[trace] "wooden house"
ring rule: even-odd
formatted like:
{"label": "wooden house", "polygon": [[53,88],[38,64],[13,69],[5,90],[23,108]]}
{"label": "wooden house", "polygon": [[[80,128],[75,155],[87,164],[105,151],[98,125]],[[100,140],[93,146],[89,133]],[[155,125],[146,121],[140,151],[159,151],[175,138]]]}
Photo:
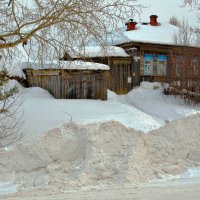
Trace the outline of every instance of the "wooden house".
{"label": "wooden house", "polygon": [[[61,60],[61,66],[53,66],[45,65],[42,69],[34,66],[27,66],[25,72],[29,86],[38,86],[48,90],[51,94],[57,98],[80,99],[98,99],[107,100],[107,88],[119,94],[126,94],[142,81],[166,81],[166,77],[170,72],[173,66],[169,59],[171,55],[175,55],[180,56],[181,49],[186,46],[175,45],[173,38],[174,37],[174,33],[179,31],[179,27],[166,23],[161,23],[157,22],[158,16],[151,14],[149,22],[137,23],[130,19],[125,25],[114,33],[109,43],[110,46],[106,46],[102,47],[98,46],[91,47],[86,47],[83,49],[74,49],[73,52],[66,52],[64,56]],[[77,62],[82,64],[77,66]],[[83,67],[84,62],[87,67]],[[187,49],[195,47],[187,47]]]}
{"label": "wooden house", "polygon": [[[178,32],[180,28],[171,24],[167,23],[159,23],[157,20],[158,16],[151,14],[149,22],[139,23],[133,27],[135,28],[129,29],[129,23],[125,23],[126,27],[119,29],[113,34],[113,38],[116,38],[109,44],[115,45],[124,49],[133,59],[133,71],[135,71],[134,76],[135,82],[137,86],[141,81],[164,81],[166,76],[169,72],[169,59],[170,55],[174,55],[175,54],[179,55],[181,51],[180,51],[183,47],[183,45],[176,45],[174,39],[174,34]],[[193,47],[186,47],[191,49],[195,47]],[[130,22],[133,23],[133,20]]]}
{"label": "wooden house", "polygon": [[85,61],[89,61],[97,63],[102,63],[107,65],[110,67],[109,74],[109,82],[107,88],[117,93],[118,94],[125,94],[129,92],[133,87],[135,84],[134,74],[135,72],[133,66],[133,61],[130,55],[125,52],[122,48],[114,46],[110,46],[104,47],[96,46],[94,47],[86,47],[82,50],[76,50],[75,52],[71,53],[67,52],[64,57],[63,59],[66,60],[78,60],[80,59]]}
{"label": "wooden house", "polygon": [[108,74],[109,67],[107,65],[96,63],[77,61],[68,62],[66,61],[62,61],[58,64],[47,64],[43,65],[32,63],[27,63],[27,66],[24,66],[24,72],[25,72],[28,84],[31,87],[40,87],[50,92],[55,98],[60,99],[97,99],[106,100],[107,96]]}

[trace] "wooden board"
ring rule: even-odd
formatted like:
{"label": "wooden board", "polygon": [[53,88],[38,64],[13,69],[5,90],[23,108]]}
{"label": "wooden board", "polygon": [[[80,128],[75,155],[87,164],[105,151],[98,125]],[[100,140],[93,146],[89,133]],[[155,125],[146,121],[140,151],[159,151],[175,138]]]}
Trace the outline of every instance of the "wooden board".
{"label": "wooden board", "polygon": [[98,99],[105,100],[107,99],[107,95],[108,81],[109,80],[107,71],[94,71],[74,72],[66,70],[62,71],[62,73],[57,70],[54,74],[54,70],[48,70],[44,73],[38,72],[40,73],[35,73],[35,70],[27,69],[26,72],[27,79],[29,86],[34,87],[40,87],[49,91],[55,98],[62,99]]}

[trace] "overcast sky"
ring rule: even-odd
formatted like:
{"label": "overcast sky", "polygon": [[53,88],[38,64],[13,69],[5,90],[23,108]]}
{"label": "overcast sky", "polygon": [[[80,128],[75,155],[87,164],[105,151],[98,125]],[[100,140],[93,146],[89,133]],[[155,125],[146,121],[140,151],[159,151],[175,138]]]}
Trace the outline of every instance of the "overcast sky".
{"label": "overcast sky", "polygon": [[149,6],[149,8],[145,8],[141,16],[141,20],[144,21],[148,21],[151,14],[155,14],[159,16],[158,20],[160,21],[158,22],[168,22],[170,17],[172,16],[176,16],[179,20],[182,20],[184,18],[188,20],[191,25],[197,25],[196,16],[196,15],[195,11],[191,11],[190,8],[181,8],[180,6],[183,1],[184,0],[140,0],[140,2],[148,6]]}

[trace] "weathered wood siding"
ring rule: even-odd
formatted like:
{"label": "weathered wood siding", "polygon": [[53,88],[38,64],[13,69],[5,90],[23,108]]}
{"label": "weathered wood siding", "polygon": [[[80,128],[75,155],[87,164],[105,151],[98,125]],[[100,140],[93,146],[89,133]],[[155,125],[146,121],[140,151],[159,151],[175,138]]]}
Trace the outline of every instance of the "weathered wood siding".
{"label": "weathered wood siding", "polygon": [[110,86],[109,90],[110,89],[118,94],[125,94],[129,92],[133,87],[135,81],[134,78],[134,69],[132,60],[130,58],[128,59],[114,59],[110,61]]}
{"label": "weathered wood siding", "polygon": [[[109,66],[110,67],[109,76],[109,83],[107,88],[113,91],[118,94],[125,94],[131,90],[136,84],[135,69],[132,58],[130,57],[95,57],[93,58],[76,58],[79,59],[83,59],[84,61],[88,61],[92,62],[105,64]],[[131,83],[128,83],[128,78],[131,79]]]}
{"label": "weathered wood siding", "polygon": [[[116,45],[122,48],[126,51],[130,49],[134,48],[139,52],[140,62],[139,77],[140,75],[140,82],[144,80],[149,81],[159,81],[161,82],[166,81],[166,76],[160,75],[157,74],[157,64],[156,55],[167,55],[169,59],[170,55],[178,54],[177,55],[181,54],[180,53],[180,50],[184,47],[182,46],[175,45],[155,44],[150,43],[134,42],[128,42],[118,45]],[[153,76],[150,76],[144,75],[144,54],[152,54],[154,55],[153,66],[154,71]],[[169,72],[169,66],[170,64],[168,59],[167,64],[167,75]],[[192,51],[197,48],[193,47],[187,47],[187,49]],[[133,56],[132,54],[129,55]]]}
{"label": "weathered wood siding", "polygon": [[[126,48],[129,49],[131,48],[136,47],[138,53],[139,58],[140,56],[139,67],[139,71],[140,81],[144,80],[151,81],[163,81],[165,78],[165,76],[159,75],[157,73],[157,55],[169,55],[169,52],[173,49],[174,51],[174,48],[166,45],[151,44],[147,44],[137,43],[136,46],[135,45],[134,43],[130,43],[123,46],[122,47],[126,49]],[[144,72],[144,55],[147,54],[151,54],[154,56],[153,61],[153,75],[151,76],[145,75]]]}
{"label": "weathered wood siding", "polygon": [[96,99],[107,100],[108,75],[108,71],[80,71],[58,70],[54,70],[50,69],[46,70],[38,70],[26,69],[26,74],[28,83],[30,87],[40,87],[49,91],[55,98],[60,99]]}

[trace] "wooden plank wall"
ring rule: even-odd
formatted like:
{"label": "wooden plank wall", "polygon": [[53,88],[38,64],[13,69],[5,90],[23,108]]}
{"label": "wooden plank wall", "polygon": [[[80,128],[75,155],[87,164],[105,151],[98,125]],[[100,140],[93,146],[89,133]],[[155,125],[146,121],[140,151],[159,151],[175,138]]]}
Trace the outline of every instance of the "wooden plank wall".
{"label": "wooden plank wall", "polygon": [[157,55],[157,54],[161,54],[168,55],[170,51],[174,52],[176,49],[181,48],[176,46],[170,45],[152,44],[148,43],[132,42],[128,42],[130,43],[126,43],[119,45],[119,46],[125,49],[136,48],[138,53],[140,54],[136,55],[140,57],[140,59],[139,63],[134,63],[140,65],[139,70],[139,74],[138,74],[140,81],[136,83],[140,84],[139,83],[145,78],[145,80],[150,81],[163,81],[163,78],[166,78],[162,76],[157,76],[157,62],[154,58],[154,76],[144,76],[144,54],[147,53]]}
{"label": "wooden plank wall", "polygon": [[60,99],[96,99],[107,100],[107,91],[109,75],[107,71],[79,71],[73,72],[65,70],[38,70],[26,69],[26,74],[29,86],[34,87],[40,87],[49,91],[55,98]]}
{"label": "wooden plank wall", "polygon": [[[130,59],[128,60],[113,60],[111,65],[110,76],[110,89],[118,94],[125,94],[127,93],[132,89],[133,85],[133,71],[134,71],[132,63]],[[130,83],[128,83],[128,77],[130,77],[132,82]]]}

